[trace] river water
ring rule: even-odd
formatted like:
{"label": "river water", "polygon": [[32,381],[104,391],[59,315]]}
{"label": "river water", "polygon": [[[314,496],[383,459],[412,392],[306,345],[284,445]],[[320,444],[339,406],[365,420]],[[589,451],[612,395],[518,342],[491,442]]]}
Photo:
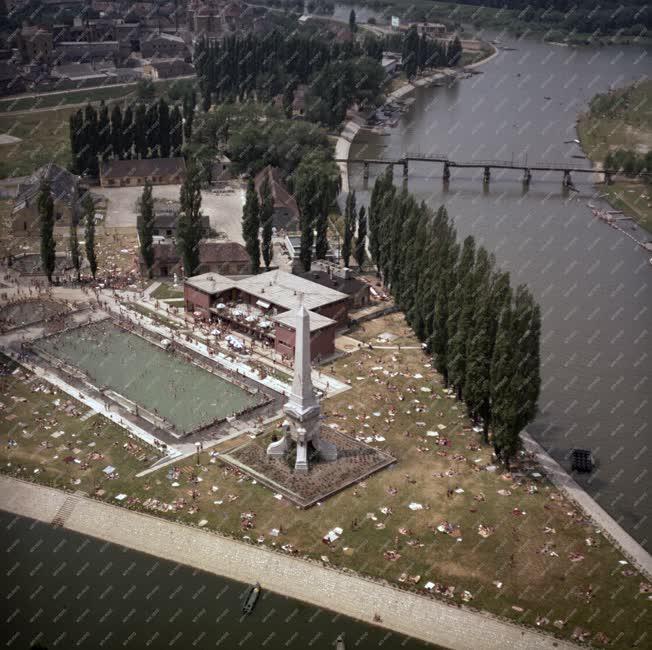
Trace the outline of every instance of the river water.
{"label": "river water", "polygon": [[3,550],[0,567],[3,578],[3,608],[2,637],[4,647],[25,649],[37,642],[48,648],[125,648],[240,649],[298,649],[333,650],[335,637],[344,632],[348,648],[403,648],[412,650],[435,647],[339,615],[270,593],[264,593],[250,616],[243,619],[240,612],[245,585],[48,525],[0,511],[0,538]]}
{"label": "river water", "polygon": [[[652,270],[646,254],[624,235],[594,218],[586,203],[600,205],[599,188],[591,184],[591,174],[576,174],[572,179],[580,193],[563,193],[561,172],[535,173],[529,191],[524,192],[519,171],[493,171],[489,189],[483,192],[481,169],[453,169],[448,191],[442,186],[442,166],[411,162],[408,189],[434,207],[444,204],[455,220],[460,239],[470,233],[496,255],[500,265],[511,272],[513,284],[528,283],[540,302],[543,311],[541,413],[528,430],[565,467],[572,446],[592,448],[600,467],[591,475],[577,478],[590,494],[644,546],[651,548],[649,446],[652,415],[651,382]],[[479,68],[483,73],[447,87],[416,90],[416,101],[387,136],[360,134],[354,142],[350,157],[397,158],[405,153],[444,154],[459,160],[489,160],[570,161],[575,166],[589,166],[577,144],[564,144],[576,138],[575,119],[594,94],[638,80],[650,72],[650,52],[638,47],[574,49],[527,40],[511,40],[503,36],[503,45],[517,49],[503,52]],[[350,166],[351,186],[366,203],[361,165]],[[644,242],[650,235],[628,224],[626,230]],[[369,188],[382,168],[372,166]],[[403,168],[396,166],[395,177],[399,183]]]}

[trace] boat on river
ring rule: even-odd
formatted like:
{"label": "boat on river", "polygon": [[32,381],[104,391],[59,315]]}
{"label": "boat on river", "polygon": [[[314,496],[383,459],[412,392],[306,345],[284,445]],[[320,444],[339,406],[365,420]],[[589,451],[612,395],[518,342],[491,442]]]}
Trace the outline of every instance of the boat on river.
{"label": "boat on river", "polygon": [[249,615],[253,610],[260,594],[261,590],[260,582],[254,585],[250,586],[245,596],[244,603],[242,609],[242,615]]}

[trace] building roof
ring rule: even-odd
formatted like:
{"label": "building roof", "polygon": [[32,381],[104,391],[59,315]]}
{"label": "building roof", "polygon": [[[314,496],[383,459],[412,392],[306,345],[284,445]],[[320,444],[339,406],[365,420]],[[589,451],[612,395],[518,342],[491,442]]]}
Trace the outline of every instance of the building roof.
{"label": "building roof", "polygon": [[113,160],[102,163],[100,174],[102,178],[145,177],[156,175],[175,175],[181,173],[185,173],[185,160],[181,157],[175,158],[159,158],[136,160]]}
{"label": "building roof", "polygon": [[271,187],[274,209],[287,209],[294,217],[298,218],[299,214],[299,210],[294,196],[289,193],[283,181],[280,169],[268,165],[256,175],[254,182],[256,190],[262,201],[261,192],[265,178],[268,179]]}
{"label": "building roof", "polygon": [[339,291],[348,295],[354,295],[369,285],[356,278],[350,277],[346,278],[338,277],[334,274],[329,274],[326,270],[314,269],[310,271],[297,273],[298,276],[310,281],[335,290]]}
{"label": "building roof", "polygon": [[14,205],[13,212],[20,210],[24,207],[26,202],[36,197],[40,190],[41,182],[46,181],[50,184],[50,188],[53,198],[66,204],[72,206],[77,202],[77,187],[78,177],[74,175],[67,170],[53,163],[50,163],[38,169],[23,183],[19,185],[16,198]]}
{"label": "building roof", "polygon": [[238,283],[220,274],[209,272],[186,279],[184,284],[199,290],[205,293],[212,294],[220,293],[229,289],[235,288]]}
{"label": "building roof", "polygon": [[[313,311],[309,311],[309,315],[310,333],[321,329],[337,323],[336,321]],[[299,311],[298,307],[285,312],[274,317],[272,320],[292,329],[296,329],[297,317]]]}
{"label": "building roof", "polygon": [[293,274],[278,270],[275,270],[249,277],[238,282],[237,288],[257,297],[286,309],[296,309],[303,302],[307,309],[312,310],[347,298],[346,294],[327,287],[322,286]]}
{"label": "building roof", "polygon": [[216,240],[204,240],[200,242],[200,263],[208,263],[249,262],[249,256],[245,248],[240,243],[232,241]]}

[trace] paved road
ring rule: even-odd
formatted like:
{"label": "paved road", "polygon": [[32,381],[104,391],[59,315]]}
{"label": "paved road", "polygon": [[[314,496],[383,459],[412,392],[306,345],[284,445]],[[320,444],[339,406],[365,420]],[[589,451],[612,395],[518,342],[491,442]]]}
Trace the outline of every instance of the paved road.
{"label": "paved road", "polygon": [[371,623],[376,612],[380,614],[386,628],[445,647],[466,650],[503,650],[507,648],[525,648],[532,650],[559,648],[577,648],[573,644],[472,611],[406,592],[285,555],[224,538],[209,532],[193,528],[82,497],[72,496],[53,489],[24,482],[8,477],[0,477],[0,509],[50,523],[67,499],[74,501],[74,507],[62,523],[68,529],[166,559],[247,583],[260,582],[264,588]]}

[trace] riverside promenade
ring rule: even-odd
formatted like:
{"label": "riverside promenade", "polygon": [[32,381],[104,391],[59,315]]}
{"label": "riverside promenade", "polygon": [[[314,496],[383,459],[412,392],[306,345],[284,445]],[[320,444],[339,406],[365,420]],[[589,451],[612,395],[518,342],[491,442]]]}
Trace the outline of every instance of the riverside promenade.
{"label": "riverside promenade", "polygon": [[535,650],[579,647],[572,644],[464,607],[452,606],[434,599],[407,592],[317,564],[265,549],[258,548],[205,531],[83,497],[7,477],[0,476],[0,509],[19,515],[46,522],[56,521],[64,528],[152,555],[246,583],[260,582],[263,588],[373,624],[374,614],[379,613],[385,628],[448,648],[464,650],[503,650],[508,647]]}

